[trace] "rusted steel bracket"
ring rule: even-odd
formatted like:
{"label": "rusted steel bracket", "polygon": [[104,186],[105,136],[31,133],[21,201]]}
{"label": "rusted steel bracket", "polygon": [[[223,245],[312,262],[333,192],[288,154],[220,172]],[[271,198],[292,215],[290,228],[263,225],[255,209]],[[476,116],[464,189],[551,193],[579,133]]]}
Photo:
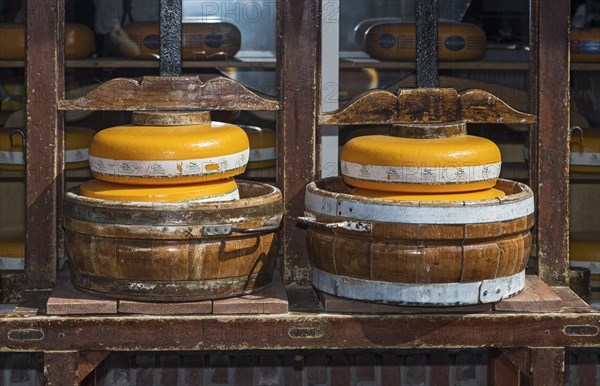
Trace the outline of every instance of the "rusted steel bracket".
{"label": "rusted steel bracket", "polygon": [[154,111],[158,110],[177,111],[206,110],[277,110],[281,107],[277,100],[262,95],[249,89],[238,82],[224,77],[219,77],[204,81],[197,76],[153,76],[144,78],[140,81],[126,78],[118,78],[107,81],[80,98],[59,101],[58,106],[60,110],[109,110],[126,111],[145,110]]}
{"label": "rusted steel bracket", "polygon": [[459,92],[451,88],[418,88],[414,89],[400,89],[397,94],[384,90],[379,89],[366,92],[356,98],[346,106],[333,112],[319,115],[319,124],[328,125],[398,124],[407,123],[415,123],[422,124],[458,122],[477,123],[512,123],[527,124],[535,122],[536,116],[515,110],[500,99],[487,91],[476,89]]}

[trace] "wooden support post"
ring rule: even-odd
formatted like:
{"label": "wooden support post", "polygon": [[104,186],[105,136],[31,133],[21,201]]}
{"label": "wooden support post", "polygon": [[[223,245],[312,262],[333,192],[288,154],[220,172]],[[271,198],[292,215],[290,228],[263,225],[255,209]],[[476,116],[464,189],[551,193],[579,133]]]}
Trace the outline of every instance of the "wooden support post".
{"label": "wooden support post", "polygon": [[530,348],[530,355],[531,376],[530,385],[533,386],[550,386],[563,385],[564,383],[565,361],[565,348]]}
{"label": "wooden support post", "polygon": [[80,383],[95,369],[99,366],[102,361],[111,353],[108,351],[88,351],[86,352],[81,352],[78,357],[77,372],[77,382]]}
{"label": "wooden support post", "polygon": [[77,375],[78,369],[79,355],[77,351],[64,351],[60,352],[44,352],[44,372],[45,384],[48,386],[62,386],[79,385],[79,380]]}
{"label": "wooden support post", "polygon": [[530,45],[530,69],[538,69],[530,72],[530,95],[531,113],[538,115],[538,123],[532,127],[530,138],[530,185],[535,192],[537,217],[535,232],[537,243],[536,251],[539,265],[539,276],[550,286],[568,286],[569,192],[569,34],[570,1],[555,1],[550,8],[546,2],[541,0],[531,0]]}
{"label": "wooden support post", "polygon": [[27,0],[26,55],[26,120],[27,124],[26,159],[26,261],[25,269],[27,289],[49,289],[56,280],[57,244],[57,235],[59,211],[58,200],[62,195],[63,177],[63,133],[62,114],[57,109],[57,102],[64,97],[64,64],[63,45],[64,7],[63,0],[49,1]]}
{"label": "wooden support post", "polygon": [[505,385],[518,386],[521,384],[521,373],[529,373],[529,354],[528,349],[491,349],[489,357],[488,384],[496,386],[501,386]]}
{"label": "wooden support post", "polygon": [[305,186],[316,177],[316,138],[318,105],[320,101],[320,70],[318,65],[320,48],[320,13],[321,1],[307,0],[284,0],[278,4],[278,34],[277,68],[280,68],[278,79],[282,107],[278,115],[278,167],[277,180],[284,197],[284,211],[282,244],[285,258],[284,279],[286,286],[310,286],[310,265],[307,258],[306,243],[306,231],[298,226],[296,219],[304,213]]}

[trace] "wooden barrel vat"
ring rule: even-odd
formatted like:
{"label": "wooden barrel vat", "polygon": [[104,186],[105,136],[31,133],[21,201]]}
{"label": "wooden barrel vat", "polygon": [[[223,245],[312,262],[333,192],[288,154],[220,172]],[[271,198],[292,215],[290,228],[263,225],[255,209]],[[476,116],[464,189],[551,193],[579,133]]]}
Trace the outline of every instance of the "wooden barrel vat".
{"label": "wooden barrel vat", "polygon": [[76,187],[65,194],[64,206],[65,248],[71,265],[73,285],[82,290],[114,298],[153,301],[190,301],[221,298],[247,294],[264,287],[271,282],[275,261],[276,248],[275,237],[282,215],[282,196],[278,189],[266,184],[238,181],[240,200],[203,203],[193,202],[153,203],[110,201],[80,196]]}
{"label": "wooden barrel vat", "polygon": [[495,187],[507,195],[490,200],[442,202],[385,200],[351,195],[351,188],[344,184],[341,178],[328,178],[311,183],[306,187],[305,214],[301,221],[308,224],[308,249],[313,269],[313,284],[318,290],[338,296],[359,300],[397,304],[432,306],[464,305],[495,302],[518,293],[525,287],[525,269],[531,248],[530,230],[534,222],[534,208],[533,193],[525,184],[499,179]]}

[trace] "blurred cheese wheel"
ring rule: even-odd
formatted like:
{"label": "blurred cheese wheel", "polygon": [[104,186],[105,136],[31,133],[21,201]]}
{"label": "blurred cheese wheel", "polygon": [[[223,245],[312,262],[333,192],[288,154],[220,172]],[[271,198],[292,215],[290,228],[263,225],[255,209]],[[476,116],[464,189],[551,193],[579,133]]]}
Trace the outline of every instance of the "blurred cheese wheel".
{"label": "blurred cheese wheel", "polygon": [[493,188],[469,192],[451,193],[429,194],[401,193],[370,190],[358,188],[354,188],[351,194],[364,197],[402,201],[462,201],[485,200],[501,197],[506,195],[503,191]]}
{"label": "blurred cheese wheel", "polygon": [[[80,59],[89,57],[95,51],[95,39],[93,31],[86,26],[79,24],[66,24],[64,33],[65,37],[65,45],[64,50],[66,59]],[[0,24],[0,60],[25,60],[25,28],[23,24],[10,24]]]}
{"label": "blurred cheese wheel", "polygon": [[576,62],[600,62],[600,28],[585,28],[581,29],[571,29],[570,42],[571,61]]}
{"label": "blurred cheese wheel", "polygon": [[[87,128],[75,127],[65,127],[65,150],[64,157],[65,169],[75,169],[88,167],[89,156],[88,149],[94,135],[95,131]],[[17,134],[13,135],[13,147],[10,146],[9,136],[10,130],[6,128],[0,128],[0,169],[7,170],[24,170],[24,160],[21,136]]]}
{"label": "blurred cheese wheel", "polygon": [[113,201],[150,202],[170,202],[193,201],[207,202],[220,201],[229,201],[239,199],[239,192],[235,181],[232,177],[231,179],[221,180],[194,184],[158,186],[117,184],[98,180],[94,180],[83,183],[79,189],[82,196],[99,199]]}
{"label": "blurred cheese wheel", "polygon": [[102,130],[95,135],[90,146],[90,168],[94,177],[104,181],[128,184],[155,185],[197,183],[224,179],[243,173],[249,158],[249,142],[246,133],[238,126],[217,122],[208,122],[203,124],[172,126],[141,126],[131,125],[114,127]]}
{"label": "blurred cheese wheel", "polygon": [[500,173],[501,157],[498,147],[488,139],[468,135],[435,139],[418,139],[379,135],[356,137],[347,142],[340,153],[341,171],[344,181],[351,186],[372,190],[401,192],[438,193],[462,192],[493,188]]}
{"label": "blurred cheese wheel", "polygon": [[597,231],[595,234],[591,233],[587,235],[582,235],[585,237],[578,237],[578,235],[571,235],[569,246],[570,264],[573,267],[579,267],[590,268],[593,280],[600,280],[600,235]]}
{"label": "blurred cheese wheel", "polygon": [[24,270],[24,260],[25,252],[24,237],[22,234],[12,233],[10,234],[0,234],[0,270]]}
{"label": "blurred cheese wheel", "polygon": [[[239,51],[241,44],[241,33],[235,25],[224,22],[205,23],[182,23],[182,59],[187,60],[203,60],[222,57],[232,57]],[[155,59],[159,57],[160,49],[160,32],[158,23],[131,23],[124,27],[121,35],[117,36],[119,43],[119,48],[123,56],[134,59]]]}
{"label": "blurred cheese wheel", "polygon": [[[412,61],[416,59],[416,26],[412,23],[383,22],[374,24],[364,30],[364,36],[357,36],[360,45],[372,58],[383,60]],[[442,23],[438,24],[438,57],[440,61],[460,61],[479,60],[485,55],[486,45],[486,36],[483,30],[474,25],[465,23]]]}
{"label": "blurred cheese wheel", "polygon": [[572,133],[570,145],[571,152],[570,155],[570,172],[595,173],[600,173],[600,129],[585,129],[581,138],[576,131]]}
{"label": "blurred cheese wheel", "polygon": [[254,126],[241,125],[242,128],[248,136],[250,147],[250,154],[247,169],[257,169],[270,167],[276,165],[276,140],[275,131]]}

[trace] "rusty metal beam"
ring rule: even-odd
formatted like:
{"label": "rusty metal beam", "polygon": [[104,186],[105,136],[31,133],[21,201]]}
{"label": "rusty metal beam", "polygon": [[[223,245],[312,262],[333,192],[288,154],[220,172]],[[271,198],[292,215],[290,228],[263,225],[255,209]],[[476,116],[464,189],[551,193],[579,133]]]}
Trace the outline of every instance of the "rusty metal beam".
{"label": "rusty metal beam", "polygon": [[63,0],[49,1],[27,0],[26,41],[26,110],[27,138],[25,151],[26,161],[26,261],[25,270],[26,288],[31,289],[49,289],[56,280],[57,246],[57,235],[59,211],[58,198],[62,195],[63,177],[63,130],[62,113],[57,110],[57,102],[64,97],[64,54],[63,50],[64,4]]}
{"label": "rusty metal beam", "polygon": [[532,126],[530,138],[530,185],[535,193],[537,205],[537,217],[535,233],[537,240],[536,254],[538,259],[539,275],[548,284],[554,286],[568,286],[569,273],[568,264],[569,216],[569,115],[570,108],[569,91],[569,31],[570,1],[554,1],[551,8],[543,0],[531,0],[530,43],[530,112],[538,115],[538,124]]}
{"label": "rusty metal beam", "polygon": [[181,24],[182,20],[182,0],[160,0],[160,75],[173,76],[180,75],[182,67],[182,28]]}
{"label": "rusty metal beam", "polygon": [[272,350],[295,349],[382,349],[510,347],[600,347],[600,313],[574,314],[548,313],[514,314],[417,315],[344,315],[295,313],[282,315],[226,316],[123,316],[91,317],[17,317],[0,319],[0,351],[23,351],[74,350],[99,351],[238,350],[259,349]]}
{"label": "rusty metal beam", "polygon": [[284,213],[282,243],[285,258],[284,273],[284,281],[287,286],[310,286],[310,267],[307,256],[306,245],[306,231],[298,226],[296,218],[302,215],[304,210],[304,187],[316,177],[316,148],[317,112],[320,101],[320,26],[320,17],[321,1],[309,0],[285,0],[278,3],[278,44],[277,57],[279,99],[283,106],[278,115],[278,164],[277,180],[284,197]]}
{"label": "rusty metal beam", "polygon": [[417,87],[422,88],[437,88],[439,84],[437,75],[438,69],[438,0],[417,0],[415,13],[416,17],[416,67]]}

